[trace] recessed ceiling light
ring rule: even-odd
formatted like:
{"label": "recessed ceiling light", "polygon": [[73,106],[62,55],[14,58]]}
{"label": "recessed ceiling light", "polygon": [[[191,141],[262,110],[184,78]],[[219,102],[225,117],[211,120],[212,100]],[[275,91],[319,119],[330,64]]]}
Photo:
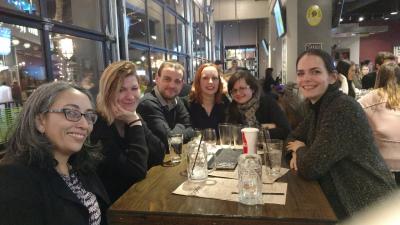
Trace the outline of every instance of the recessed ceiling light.
{"label": "recessed ceiling light", "polygon": [[359,22],[362,22],[364,19],[363,15],[362,17],[361,15],[358,19]]}
{"label": "recessed ceiling light", "polygon": [[388,17],[384,17],[384,20],[389,20],[389,18]]}
{"label": "recessed ceiling light", "polygon": [[393,15],[397,15],[399,13],[396,11],[394,11],[389,14]]}

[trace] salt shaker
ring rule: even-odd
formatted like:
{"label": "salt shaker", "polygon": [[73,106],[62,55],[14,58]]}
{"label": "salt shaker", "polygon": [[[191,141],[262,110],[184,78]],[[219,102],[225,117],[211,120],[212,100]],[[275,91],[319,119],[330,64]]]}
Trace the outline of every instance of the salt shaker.
{"label": "salt shaker", "polygon": [[239,202],[244,203],[242,204],[250,205],[263,204],[262,195],[262,161],[260,156],[256,154],[242,154],[239,158],[239,166],[238,170],[239,180],[238,184],[239,194]]}

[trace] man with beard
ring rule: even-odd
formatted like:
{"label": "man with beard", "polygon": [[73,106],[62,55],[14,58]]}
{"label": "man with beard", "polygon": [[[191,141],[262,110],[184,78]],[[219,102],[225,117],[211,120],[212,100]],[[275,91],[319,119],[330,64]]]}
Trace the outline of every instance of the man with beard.
{"label": "man with beard", "polygon": [[137,108],[137,112],[140,114],[147,124],[149,129],[165,143],[165,146],[168,146],[168,137],[174,134],[183,134],[184,142],[188,142],[194,134],[190,121],[190,116],[182,101],[178,96],[181,91],[184,84],[184,69],[182,65],[175,61],[167,61],[162,63],[156,75],[156,85],[150,93],[146,93],[141,100]]}

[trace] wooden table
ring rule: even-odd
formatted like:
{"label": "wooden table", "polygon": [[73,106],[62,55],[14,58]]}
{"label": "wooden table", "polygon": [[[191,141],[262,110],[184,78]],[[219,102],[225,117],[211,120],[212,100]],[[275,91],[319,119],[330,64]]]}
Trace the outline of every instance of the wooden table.
{"label": "wooden table", "polygon": [[325,224],[334,224],[337,219],[318,183],[304,180],[290,171],[283,177],[277,181],[288,182],[286,205],[280,205],[268,204],[253,206],[249,206],[234,202],[213,199],[209,199],[171,194],[180,184],[186,180],[186,177],[181,175],[186,167],[186,163],[182,162],[179,166],[171,167],[164,167],[158,166],[151,169],[144,180],[134,185],[119,199],[111,206],[108,212],[109,225],[135,224],[168,225],[233,225],[237,224],[256,225],[266,225],[270,224],[279,225],[298,224],[296,225]]}

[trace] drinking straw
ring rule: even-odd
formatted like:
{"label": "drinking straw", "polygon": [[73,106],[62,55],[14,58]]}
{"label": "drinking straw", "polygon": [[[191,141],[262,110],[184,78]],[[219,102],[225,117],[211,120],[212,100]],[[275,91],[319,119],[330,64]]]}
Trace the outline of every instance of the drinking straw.
{"label": "drinking straw", "polygon": [[268,154],[269,149],[268,144],[267,138],[266,136],[266,132],[263,132],[264,140],[265,138],[266,150],[268,150],[264,153],[265,155],[266,160],[268,160],[269,165],[270,169],[272,169],[272,165],[269,157]]}
{"label": "drinking straw", "polygon": [[196,153],[195,159],[193,164],[191,174],[193,174],[194,168],[198,157],[199,151],[201,144],[201,143],[203,139],[203,134],[201,134],[201,136],[197,152]]}

